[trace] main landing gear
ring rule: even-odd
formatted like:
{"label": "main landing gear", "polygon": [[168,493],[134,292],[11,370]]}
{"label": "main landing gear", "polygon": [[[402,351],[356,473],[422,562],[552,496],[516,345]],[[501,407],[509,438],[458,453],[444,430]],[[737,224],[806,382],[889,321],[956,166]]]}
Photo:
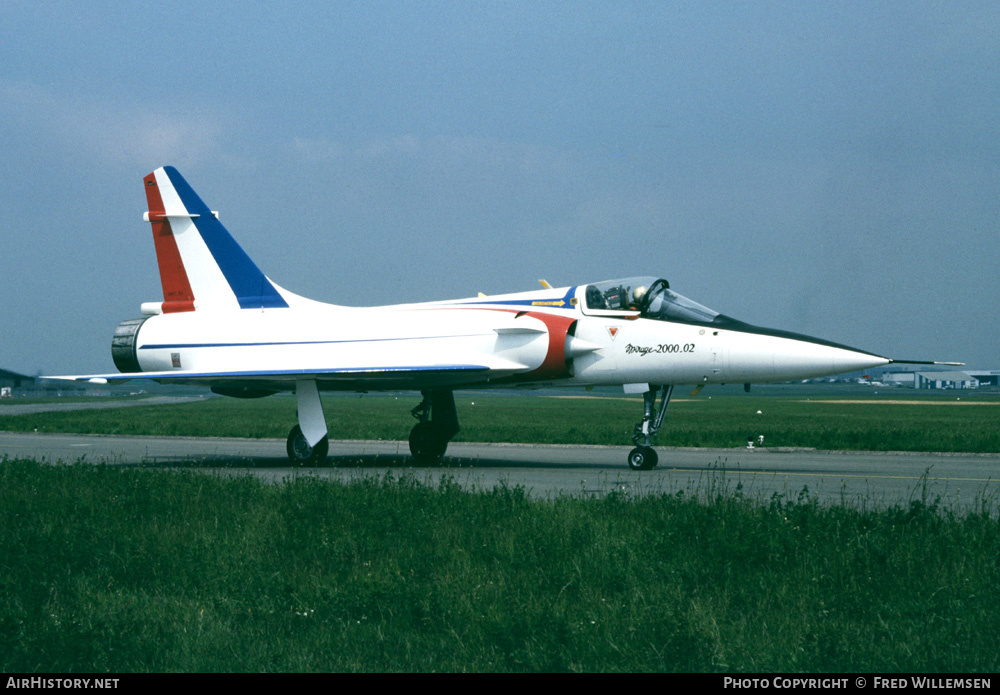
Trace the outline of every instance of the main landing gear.
{"label": "main landing gear", "polygon": [[328,437],[324,437],[314,445],[310,445],[298,424],[292,428],[287,440],[286,449],[290,461],[296,466],[319,466],[324,464],[328,455],[329,447]]}
{"label": "main landing gear", "polygon": [[411,413],[418,421],[411,431],[409,438],[410,451],[417,463],[424,465],[434,465],[444,456],[448,444],[459,430],[453,392],[448,390],[422,391],[423,399],[419,405],[412,409]]}
{"label": "main landing gear", "polygon": [[296,393],[299,424],[292,428],[286,443],[286,450],[291,463],[296,466],[314,466],[323,465],[326,461],[329,449],[328,432],[316,381],[312,380],[303,380],[296,383]]}
{"label": "main landing gear", "polygon": [[[644,400],[644,411],[643,420],[635,425],[635,431],[632,438],[633,442],[636,446],[628,455],[628,466],[633,470],[651,470],[658,464],[658,455],[650,444],[651,438],[655,435],[662,424],[665,413],[670,401],[674,386],[668,386],[652,386],[643,394]],[[657,391],[661,391],[660,404],[654,419],[653,413],[656,405]]]}
{"label": "main landing gear", "polygon": [[[439,461],[444,455],[448,444],[458,431],[459,427],[453,393],[449,390],[431,390],[422,392],[423,401],[411,411],[418,421],[410,433],[409,442],[411,453],[420,465],[430,465]],[[296,394],[299,424],[292,428],[286,443],[287,456],[294,466],[320,466],[325,464],[329,451],[328,430],[315,380],[301,380],[296,383]]]}

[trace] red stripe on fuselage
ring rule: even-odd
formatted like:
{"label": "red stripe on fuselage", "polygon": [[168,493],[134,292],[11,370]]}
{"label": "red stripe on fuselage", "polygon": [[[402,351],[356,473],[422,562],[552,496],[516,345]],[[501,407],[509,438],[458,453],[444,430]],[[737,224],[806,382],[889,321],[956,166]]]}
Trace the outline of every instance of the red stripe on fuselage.
{"label": "red stripe on fuselage", "polygon": [[571,376],[565,355],[565,344],[570,327],[577,320],[577,316],[565,316],[539,312],[525,312],[527,316],[540,320],[545,324],[549,335],[549,342],[546,355],[541,365],[536,369],[524,375],[519,375],[514,378],[531,380],[539,378],[550,379],[566,378]]}
{"label": "red stripe on fuselage", "polygon": [[195,298],[168,219],[164,216],[164,208],[154,174],[149,174],[144,180],[150,218],[164,299],[163,312],[193,311]]}

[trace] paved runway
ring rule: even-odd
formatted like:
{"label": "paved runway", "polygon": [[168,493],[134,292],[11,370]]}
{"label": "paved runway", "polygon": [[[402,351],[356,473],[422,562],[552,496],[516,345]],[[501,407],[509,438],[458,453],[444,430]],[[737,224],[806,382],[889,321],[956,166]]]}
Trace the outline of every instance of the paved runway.
{"label": "paved runway", "polygon": [[46,412],[53,412],[77,410],[90,410],[183,403],[206,400],[207,396],[152,396],[144,398],[117,398],[93,397],[85,401],[55,399],[51,398],[38,402],[23,404],[13,401],[4,403],[0,409],[0,415],[23,415]]}
{"label": "paved runway", "polygon": [[708,494],[722,486],[734,489],[740,484],[745,495],[766,500],[776,493],[795,500],[804,488],[825,503],[846,502],[857,507],[904,505],[926,493],[928,504],[940,496],[942,505],[961,511],[984,499],[1000,502],[1000,455],[903,453],[831,452],[803,450],[658,448],[660,467],[650,472],[633,472],[624,465],[630,447],[452,443],[444,461],[436,467],[416,467],[404,441],[330,441],[330,468],[292,469],[287,462],[284,440],[0,433],[0,456],[42,458],[52,462],[76,462],[191,468],[230,475],[251,473],[271,481],[305,475],[344,480],[373,475],[409,475],[435,485],[444,474],[470,489],[488,489],[502,482],[523,487],[536,496],[660,493]]}

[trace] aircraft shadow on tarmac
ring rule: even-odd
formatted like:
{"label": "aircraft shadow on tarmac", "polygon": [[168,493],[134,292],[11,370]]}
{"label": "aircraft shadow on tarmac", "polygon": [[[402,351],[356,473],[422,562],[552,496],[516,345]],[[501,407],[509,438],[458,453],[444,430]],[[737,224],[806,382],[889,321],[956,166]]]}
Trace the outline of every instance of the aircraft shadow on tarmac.
{"label": "aircraft shadow on tarmac", "polygon": [[[121,465],[132,467],[177,469],[231,468],[269,469],[281,468],[307,470],[319,470],[331,468],[355,469],[400,468],[441,470],[460,469],[518,469],[583,470],[598,471],[603,470],[626,471],[617,460],[604,463],[585,462],[581,463],[522,460],[508,460],[497,458],[447,456],[434,465],[419,464],[408,454],[375,454],[352,454],[329,456],[324,465],[303,467],[291,465],[287,457],[258,457],[215,455],[200,457],[159,457]],[[700,471],[704,468],[692,467],[691,471]]]}
{"label": "aircraft shadow on tarmac", "polygon": [[[589,462],[553,461],[455,456],[446,456],[434,465],[418,464],[409,454],[372,454],[346,454],[329,456],[324,465],[304,467],[291,465],[287,457],[275,456],[208,455],[201,457],[159,457],[125,465],[135,467],[158,468],[190,468],[195,469],[218,468],[283,469],[320,470],[330,468],[353,469],[410,469],[433,470],[505,469],[566,471],[575,470],[629,473],[614,456],[606,462]],[[675,465],[664,459],[656,470],[681,473],[714,474],[746,476],[799,475],[823,475],[812,469],[784,466],[780,470],[759,466],[747,467],[738,463],[731,464],[720,457],[701,465]],[[837,472],[829,471],[829,477],[836,478]]]}

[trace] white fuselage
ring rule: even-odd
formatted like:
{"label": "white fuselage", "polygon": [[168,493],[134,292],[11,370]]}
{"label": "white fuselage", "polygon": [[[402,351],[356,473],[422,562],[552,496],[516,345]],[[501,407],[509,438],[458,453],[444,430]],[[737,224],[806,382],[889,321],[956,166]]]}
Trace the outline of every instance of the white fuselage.
{"label": "white fuselage", "polygon": [[[367,308],[349,308],[306,300],[290,302],[291,307],[215,311],[203,310],[150,316],[137,335],[135,353],[141,371],[167,373],[174,377],[209,373],[237,378],[262,372],[321,373],[325,370],[361,373],[403,371],[415,368],[484,367],[480,374],[461,373],[449,385],[481,387],[552,383],[569,385],[758,383],[804,379],[888,364],[889,359],[793,334],[778,335],[744,324],[734,327],[641,318],[636,311],[588,311],[583,303],[583,286],[454,301]],[[318,379],[320,389],[359,389],[357,382]]]}

